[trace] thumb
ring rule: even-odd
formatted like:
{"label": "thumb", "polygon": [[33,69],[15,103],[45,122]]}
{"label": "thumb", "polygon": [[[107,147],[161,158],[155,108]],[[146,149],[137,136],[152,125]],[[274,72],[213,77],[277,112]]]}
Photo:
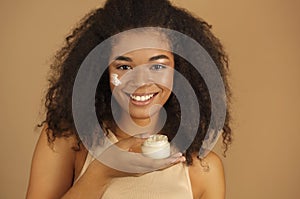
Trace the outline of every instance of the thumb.
{"label": "thumb", "polygon": [[122,140],[120,141],[119,146],[120,147],[126,150],[127,150],[132,147],[142,145],[140,144],[145,143],[143,142],[151,136],[152,135],[149,133],[145,133],[141,134],[138,134]]}
{"label": "thumb", "polygon": [[154,134],[152,134],[148,132],[145,133],[137,134],[132,137],[140,138],[145,139],[146,139],[153,135]]}

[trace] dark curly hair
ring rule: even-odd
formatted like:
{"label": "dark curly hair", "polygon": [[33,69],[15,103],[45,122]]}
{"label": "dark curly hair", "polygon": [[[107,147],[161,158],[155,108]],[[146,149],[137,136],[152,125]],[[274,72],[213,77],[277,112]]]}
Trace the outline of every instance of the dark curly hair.
{"label": "dark curly hair", "polygon": [[[103,8],[99,8],[90,12],[89,14],[85,16],[73,31],[66,39],[66,43],[62,49],[58,51],[53,62],[49,79],[49,88],[47,92],[45,101],[46,113],[46,117],[42,124],[47,124],[47,133],[49,143],[53,143],[57,137],[70,136],[76,136],[78,141],[78,146],[73,150],[80,150],[80,146],[81,140],[76,130],[72,113],[72,94],[74,82],[78,71],[83,61],[90,51],[103,41],[112,36],[118,33],[135,28],[144,27],[159,27],[174,30],[182,33],[196,40],[208,53],[215,63],[223,79],[226,93],[226,97],[221,92],[219,95],[219,104],[226,102],[227,106],[225,122],[222,131],[224,148],[224,156],[232,139],[230,124],[230,115],[228,106],[231,95],[228,82],[228,58],[220,42],[210,31],[211,27],[208,23],[201,19],[194,16],[186,10],[174,6],[167,0],[107,0]],[[203,78],[190,63],[181,57],[175,54],[174,56],[175,64],[175,69],[187,79],[194,90],[199,102],[200,116],[200,120],[195,124],[187,124],[184,128],[186,135],[186,139],[191,139],[191,144],[188,149],[184,151],[188,165],[192,165],[192,155],[199,151],[208,129],[208,125],[213,119],[211,116],[211,110],[212,106],[209,92]],[[116,125],[112,116],[111,105],[111,91],[109,85],[109,77],[107,68],[99,81],[97,91],[95,97],[95,109],[100,124],[103,129],[107,127],[113,129]],[[167,113],[167,120],[162,132],[172,140],[178,130],[181,119],[181,113],[179,104],[176,95],[172,94],[164,106]],[[195,126],[198,130],[195,138],[190,138],[189,134]],[[91,134],[87,133],[86,138],[91,140]],[[91,124],[90,129],[92,133],[94,127]],[[176,82],[174,77],[174,86],[176,86]],[[87,120],[87,127],[89,124]]]}

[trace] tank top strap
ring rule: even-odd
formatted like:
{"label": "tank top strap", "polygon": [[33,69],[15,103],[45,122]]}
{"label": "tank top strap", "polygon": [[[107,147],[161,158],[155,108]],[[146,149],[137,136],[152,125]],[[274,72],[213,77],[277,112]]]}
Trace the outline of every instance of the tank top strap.
{"label": "tank top strap", "polygon": [[[78,176],[74,181],[73,184],[75,184],[77,182],[87,169],[89,165],[95,158],[92,154],[88,151],[84,164],[81,170],[79,175]],[[118,140],[116,136],[114,134],[110,129],[107,129],[107,135],[106,135],[109,140],[111,143],[115,143],[119,141]],[[98,145],[96,150],[101,151],[101,147],[100,149]],[[93,149],[96,146],[92,146]],[[104,145],[107,143],[102,144]]]}

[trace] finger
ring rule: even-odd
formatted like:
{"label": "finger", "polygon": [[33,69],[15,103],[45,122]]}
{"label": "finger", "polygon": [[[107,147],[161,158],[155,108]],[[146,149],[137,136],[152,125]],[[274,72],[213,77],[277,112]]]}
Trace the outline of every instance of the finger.
{"label": "finger", "polygon": [[137,134],[132,137],[141,138],[148,138],[153,135],[154,134],[152,134],[148,132],[140,134]]}
{"label": "finger", "polygon": [[130,137],[125,139],[124,139],[118,142],[116,145],[121,148],[125,150],[127,150],[132,147],[139,146],[143,143],[144,143],[144,141],[148,138],[140,138],[134,137]]}
{"label": "finger", "polygon": [[132,136],[128,138],[122,140],[117,143],[116,145],[122,148],[123,149],[128,150],[130,147],[137,146],[135,147],[139,146],[147,139],[153,134],[147,132],[146,133],[138,134]]}
{"label": "finger", "polygon": [[171,161],[171,164],[176,164],[180,162],[185,162],[186,160],[187,159],[183,156],[175,158],[174,157]]}
{"label": "finger", "polygon": [[177,153],[173,155],[166,159],[168,160],[167,164],[170,165],[176,164],[180,162],[185,162],[186,160],[186,159],[183,155],[182,153]]}
{"label": "finger", "polygon": [[170,148],[171,154],[174,154],[180,152],[178,148],[179,147],[175,147],[177,146],[172,143],[170,143]]}
{"label": "finger", "polygon": [[145,157],[140,156],[140,161],[137,161],[136,164],[137,164],[136,166],[146,167],[151,170],[158,170],[166,168],[171,166],[180,162],[185,162],[186,160],[182,153],[177,153],[167,158],[161,159],[154,159],[150,158],[143,156]]}
{"label": "finger", "polygon": [[175,158],[181,157],[183,154],[181,152],[177,152],[179,153],[176,153],[170,156],[170,158],[174,157]]}

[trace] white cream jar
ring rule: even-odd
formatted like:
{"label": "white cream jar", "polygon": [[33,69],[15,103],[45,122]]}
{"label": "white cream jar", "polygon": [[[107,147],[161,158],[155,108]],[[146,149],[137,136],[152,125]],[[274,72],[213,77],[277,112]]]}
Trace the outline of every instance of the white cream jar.
{"label": "white cream jar", "polygon": [[141,147],[143,155],[154,159],[161,159],[166,158],[170,156],[170,144],[168,141],[168,137],[164,135],[161,135],[157,134],[151,136],[143,143]]}

